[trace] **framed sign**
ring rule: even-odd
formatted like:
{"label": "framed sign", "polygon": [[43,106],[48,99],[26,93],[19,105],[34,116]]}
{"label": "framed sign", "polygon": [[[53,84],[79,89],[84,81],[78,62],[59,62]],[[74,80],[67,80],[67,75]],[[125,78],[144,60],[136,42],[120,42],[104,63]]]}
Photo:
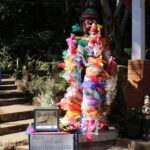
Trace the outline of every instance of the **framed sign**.
{"label": "framed sign", "polygon": [[59,109],[57,108],[48,108],[38,107],[40,108],[36,108],[34,111],[34,125],[35,131],[43,131],[48,132],[46,131],[53,132],[59,131]]}
{"label": "framed sign", "polygon": [[77,140],[78,142],[78,136],[74,134],[62,132],[36,132],[29,135],[29,150],[79,150]]}

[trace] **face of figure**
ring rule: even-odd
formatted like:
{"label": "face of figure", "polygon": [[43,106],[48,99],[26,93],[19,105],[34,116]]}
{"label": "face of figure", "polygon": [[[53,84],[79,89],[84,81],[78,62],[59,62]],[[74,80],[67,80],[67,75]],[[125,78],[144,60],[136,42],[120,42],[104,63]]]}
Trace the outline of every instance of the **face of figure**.
{"label": "face of figure", "polygon": [[149,97],[150,96],[145,96],[144,102],[145,106],[148,106],[148,108],[150,104]]}
{"label": "face of figure", "polygon": [[149,107],[150,105],[149,103],[145,103],[145,106]]}
{"label": "face of figure", "polygon": [[86,17],[88,18],[84,18],[82,25],[83,32],[86,34],[89,34],[89,31],[92,25],[92,24],[97,22],[96,18],[90,17]]}

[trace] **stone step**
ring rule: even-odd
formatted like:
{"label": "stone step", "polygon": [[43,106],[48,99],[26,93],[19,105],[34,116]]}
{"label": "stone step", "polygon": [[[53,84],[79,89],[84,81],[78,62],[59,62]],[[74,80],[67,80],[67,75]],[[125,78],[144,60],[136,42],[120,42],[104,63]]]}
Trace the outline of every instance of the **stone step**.
{"label": "stone step", "polygon": [[116,142],[116,146],[120,147],[127,148],[130,150],[150,150],[150,134],[149,136],[149,140],[147,141],[146,141],[142,139],[135,139],[121,138],[117,138]]}
{"label": "stone step", "polygon": [[29,150],[29,146],[27,145],[19,145],[21,146],[17,146],[15,150]]}
{"label": "stone step", "polygon": [[0,85],[8,85],[15,84],[15,80],[10,78],[11,79],[2,79],[0,83]]}
{"label": "stone step", "polygon": [[17,133],[9,134],[2,136],[0,136],[0,150],[4,150],[7,149],[11,150],[15,150],[15,147],[18,145],[22,145],[26,144],[27,146],[28,142],[28,135],[24,132],[19,132]]}
{"label": "stone step", "polygon": [[24,97],[19,97],[21,98],[7,98],[3,99],[5,98],[0,98],[0,107],[3,106],[5,106],[17,104],[23,104],[29,102],[29,99],[28,99]]}
{"label": "stone step", "polygon": [[111,146],[113,147],[106,149],[109,150],[132,150],[130,149],[121,147],[115,146]]}
{"label": "stone step", "polygon": [[23,120],[12,122],[1,123],[0,126],[0,135],[4,135],[12,133],[17,133],[18,132],[25,131],[29,125],[29,124],[33,123],[33,119],[29,119],[27,120]]}
{"label": "stone step", "polygon": [[2,79],[6,79],[11,78],[11,74],[8,74],[2,73]]}
{"label": "stone step", "polygon": [[20,104],[16,105],[4,106],[0,107],[0,121],[1,123],[14,121],[21,120],[29,119],[33,118],[33,111],[35,107],[36,106],[32,106],[27,104],[25,105],[26,104],[22,105],[21,104],[19,105]]}
{"label": "stone step", "polygon": [[15,98],[18,97],[16,98],[23,97],[25,96],[25,93],[19,90],[6,90],[4,91],[0,91],[0,96],[1,100],[3,98]]}
{"label": "stone step", "polygon": [[121,147],[128,148],[129,145],[131,141],[131,139],[126,138],[122,138],[118,137],[116,141],[116,146]]}
{"label": "stone step", "polygon": [[17,86],[15,85],[0,85],[0,91],[9,90],[16,90],[17,88]]}

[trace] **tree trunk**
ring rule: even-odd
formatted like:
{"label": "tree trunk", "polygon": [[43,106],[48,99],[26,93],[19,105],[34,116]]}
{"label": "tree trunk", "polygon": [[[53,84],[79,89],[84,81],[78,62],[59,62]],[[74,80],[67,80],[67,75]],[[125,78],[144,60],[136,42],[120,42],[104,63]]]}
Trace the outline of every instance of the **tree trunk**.
{"label": "tree trunk", "polygon": [[112,17],[112,13],[109,5],[107,0],[100,0],[101,4],[103,8],[103,10],[105,14],[107,17],[108,18]]}
{"label": "tree trunk", "polygon": [[109,7],[109,5],[108,0],[100,0],[101,6],[102,4],[103,12],[103,23],[105,34],[105,35],[109,36],[107,35],[111,36],[112,40],[115,44],[115,50],[116,58],[120,59],[120,54],[121,56],[124,52],[124,32],[125,32],[128,19],[130,12],[128,8],[126,8],[124,9],[122,0],[116,0],[115,3],[116,6],[114,6],[115,8],[113,12],[110,5]]}

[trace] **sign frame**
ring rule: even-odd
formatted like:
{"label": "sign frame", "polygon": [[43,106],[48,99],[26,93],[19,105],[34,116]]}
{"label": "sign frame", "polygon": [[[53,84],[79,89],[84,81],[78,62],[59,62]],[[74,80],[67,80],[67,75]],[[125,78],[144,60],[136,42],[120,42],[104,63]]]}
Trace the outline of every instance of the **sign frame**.
{"label": "sign frame", "polygon": [[[59,109],[57,108],[41,107],[37,107],[39,108],[34,109],[34,127],[35,131],[42,132],[58,132],[59,130]],[[40,115],[41,113],[41,117]]]}

